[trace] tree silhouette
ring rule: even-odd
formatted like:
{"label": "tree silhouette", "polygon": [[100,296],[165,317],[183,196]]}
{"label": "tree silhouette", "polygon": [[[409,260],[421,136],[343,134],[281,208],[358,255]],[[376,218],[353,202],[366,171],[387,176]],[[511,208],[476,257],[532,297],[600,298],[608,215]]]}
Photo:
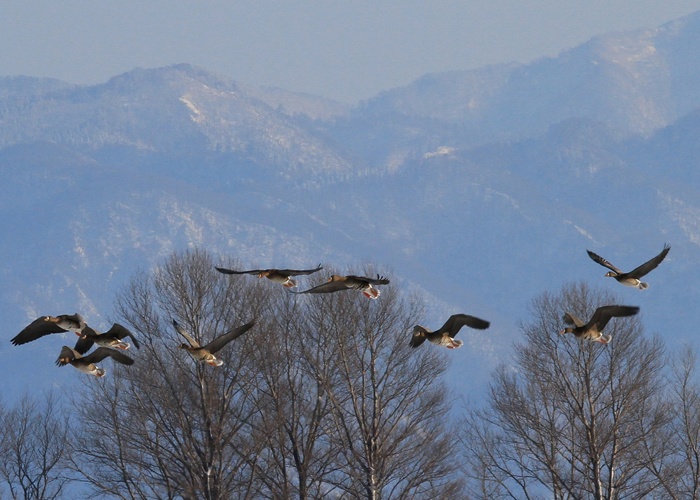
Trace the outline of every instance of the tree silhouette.
{"label": "tree silhouette", "polygon": [[0,416],[2,432],[2,442],[0,466],[0,477],[7,487],[7,491],[12,498],[37,499],[54,499],[62,497],[68,484],[77,479],[69,467],[70,448],[68,444],[73,436],[70,420],[64,407],[54,393],[46,393],[43,399],[36,399],[26,395],[11,409]]}
{"label": "tree silhouette", "polygon": [[413,496],[444,497],[455,496],[461,484],[455,478],[452,457],[453,445],[450,436],[448,391],[441,377],[447,366],[445,353],[436,349],[414,350],[409,345],[413,325],[417,322],[422,306],[416,299],[403,301],[396,289],[384,288],[380,300],[370,301],[358,293],[346,292],[311,298],[309,312],[311,337],[309,341],[319,345],[329,343],[333,345],[333,354],[320,365],[314,365],[316,377],[323,385],[330,403],[332,426],[329,432],[331,444],[337,452],[335,471],[328,479],[343,494],[363,498],[404,498]]}
{"label": "tree silhouette", "polygon": [[593,290],[584,284],[568,285],[556,296],[545,293],[532,303],[532,322],[521,325],[524,341],[516,346],[513,366],[503,364],[495,374],[485,407],[469,410],[465,419],[469,433],[463,438],[472,488],[482,498],[504,497],[523,498],[545,490],[554,498],[593,498],[642,497],[659,491],[659,484],[643,459],[644,442],[654,438],[668,420],[668,406],[662,403],[664,354],[663,343],[657,338],[646,338],[637,317],[612,320],[605,330],[614,337],[609,345],[579,341],[571,336],[560,335],[562,314],[567,310],[581,317],[589,317],[598,306],[620,302],[607,292]]}
{"label": "tree silhouette", "polygon": [[252,383],[255,374],[248,354],[252,336],[259,332],[252,331],[228,345],[219,353],[225,364],[217,368],[195,362],[188,354],[176,347],[181,343],[170,321],[175,317],[202,344],[253,318],[257,309],[255,284],[243,290],[215,271],[211,256],[197,250],[173,255],[150,276],[138,275],[118,301],[118,310],[142,343],[135,365],[126,369],[117,369],[105,384],[93,385],[81,410],[80,420],[95,429],[94,435],[83,437],[79,460],[91,468],[86,474],[95,489],[104,494],[134,498],[177,497],[210,499],[244,497],[254,494],[253,470],[249,460],[259,452],[260,446],[252,439],[257,413],[257,396]]}
{"label": "tree silhouette", "polygon": [[[448,392],[441,377],[446,368],[446,353],[433,349],[414,350],[408,347],[412,328],[422,307],[417,299],[403,300],[398,292],[385,290],[379,300],[371,301],[353,291],[314,297],[290,294],[280,287],[245,276],[227,276],[216,272],[209,254],[196,250],[173,255],[150,275],[140,273],[118,299],[118,313],[133,330],[142,346],[132,367],[115,367],[107,381],[91,385],[80,407],[80,422],[95,430],[90,436],[81,436],[74,459],[97,494],[122,498],[321,498],[330,495],[388,498],[453,495],[460,489],[452,459],[453,443],[450,436]],[[170,322],[173,317],[202,342],[255,317],[256,327],[222,350],[225,365],[216,368],[195,362],[175,347],[180,343]]]}

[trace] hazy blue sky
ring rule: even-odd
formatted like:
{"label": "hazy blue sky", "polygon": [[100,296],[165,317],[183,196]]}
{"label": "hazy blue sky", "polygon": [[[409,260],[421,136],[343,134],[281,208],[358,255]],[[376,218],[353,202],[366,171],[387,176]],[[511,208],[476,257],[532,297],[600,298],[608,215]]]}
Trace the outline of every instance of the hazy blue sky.
{"label": "hazy blue sky", "polygon": [[401,85],[429,72],[469,69],[500,62],[527,62],[545,56],[551,56],[603,33],[656,26],[700,9],[700,0],[302,0],[213,0],[3,0],[0,9],[0,75],[50,76],[74,83],[97,83],[136,67],[158,67],[185,61],[244,83],[275,86],[353,102]]}

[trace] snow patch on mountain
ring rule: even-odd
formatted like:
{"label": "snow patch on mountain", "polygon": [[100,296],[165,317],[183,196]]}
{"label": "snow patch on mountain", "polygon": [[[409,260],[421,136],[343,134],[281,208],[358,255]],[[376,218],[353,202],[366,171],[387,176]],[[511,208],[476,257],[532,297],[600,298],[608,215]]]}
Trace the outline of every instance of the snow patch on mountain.
{"label": "snow patch on mountain", "polygon": [[200,123],[204,121],[205,117],[203,113],[197,108],[187,96],[181,96],[180,101],[184,103],[191,112],[191,119],[196,123]]}
{"label": "snow patch on mountain", "polygon": [[678,225],[690,242],[696,245],[700,245],[700,209],[681,199],[675,198],[669,195],[660,194],[665,203],[667,211],[671,217]]}

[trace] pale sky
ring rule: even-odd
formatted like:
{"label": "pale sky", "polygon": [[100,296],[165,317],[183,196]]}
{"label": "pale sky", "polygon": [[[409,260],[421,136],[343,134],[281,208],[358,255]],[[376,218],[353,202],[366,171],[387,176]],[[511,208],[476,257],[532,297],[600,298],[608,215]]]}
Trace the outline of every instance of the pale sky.
{"label": "pale sky", "polygon": [[502,62],[526,63],[545,56],[554,56],[595,36],[612,32],[654,27],[700,9],[700,0],[270,0],[1,0],[0,5],[0,76],[47,76],[78,84],[100,83],[137,67],[150,68],[187,62],[244,84],[273,86],[354,103],[388,89],[405,85],[426,73],[471,69]]}

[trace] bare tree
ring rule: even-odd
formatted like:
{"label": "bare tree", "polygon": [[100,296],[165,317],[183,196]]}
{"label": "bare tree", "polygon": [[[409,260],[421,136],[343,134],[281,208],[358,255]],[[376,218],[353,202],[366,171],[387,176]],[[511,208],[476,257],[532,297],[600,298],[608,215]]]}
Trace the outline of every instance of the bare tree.
{"label": "bare tree", "polygon": [[454,474],[448,395],[442,376],[447,366],[446,354],[436,349],[413,350],[409,346],[411,328],[417,322],[422,306],[417,300],[403,301],[398,292],[389,287],[384,289],[379,300],[369,300],[356,292],[345,292],[310,298],[308,315],[310,319],[309,342],[331,345],[333,350],[320,364],[310,363],[329,400],[332,419],[331,442],[337,454],[335,470],[327,479],[338,491],[355,498],[372,498],[449,497],[457,494],[460,485]]}
{"label": "bare tree", "polygon": [[202,344],[232,328],[253,319],[259,310],[259,285],[254,282],[238,288],[226,277],[216,272],[211,257],[203,251],[189,251],[182,254],[175,254],[151,276],[138,275],[118,300],[119,313],[139,337],[142,346],[134,366],[124,369],[118,368],[104,384],[94,385],[81,406],[80,422],[95,428],[95,435],[81,440],[81,448],[74,458],[95,490],[101,494],[124,498],[244,498],[255,494],[250,457],[259,453],[260,446],[252,439],[257,410],[251,358],[248,354],[252,337],[263,332],[252,331],[228,345],[216,355],[224,359],[224,365],[216,368],[196,362],[177,347],[181,342],[170,322],[174,317]]}
{"label": "bare tree", "polygon": [[667,386],[666,396],[661,404],[666,404],[669,408],[668,413],[671,417],[667,425],[653,436],[647,436],[644,442],[645,461],[656,479],[662,487],[665,496],[674,499],[700,498],[700,388],[697,377],[697,354],[690,346],[685,346],[672,360],[672,367]]}
{"label": "bare tree", "polygon": [[329,374],[331,364],[327,361],[333,356],[334,342],[316,342],[310,332],[311,328],[303,303],[281,289],[276,288],[269,293],[274,296],[267,319],[263,319],[264,329],[274,333],[274,338],[257,346],[258,366],[257,384],[263,396],[259,402],[260,421],[261,427],[257,434],[266,444],[265,453],[260,455],[256,464],[260,479],[265,485],[267,498],[323,498],[328,491],[326,477],[332,472],[333,460],[338,451],[331,446],[328,431],[330,423],[330,403],[322,382]]}
{"label": "bare tree", "polygon": [[560,335],[562,314],[568,310],[580,317],[590,317],[598,306],[620,302],[607,292],[591,290],[586,284],[567,285],[557,297],[546,293],[533,302],[531,322],[520,326],[525,340],[515,346],[513,367],[504,365],[496,372],[485,407],[469,410],[465,420],[469,431],[464,441],[472,489],[481,498],[531,498],[544,493],[555,498],[640,498],[660,491],[659,483],[643,461],[644,442],[653,438],[669,421],[668,407],[662,403],[664,348],[659,338],[645,338],[638,318],[614,319],[605,330],[614,337],[608,346]]}
{"label": "bare tree", "polygon": [[[446,368],[447,354],[435,349],[412,350],[409,346],[411,328],[423,307],[418,300],[405,301],[392,290],[383,291],[381,299],[373,302],[353,291],[317,297],[292,295],[274,284],[244,276],[229,277],[216,272],[210,255],[199,250],[174,255],[151,274],[138,274],[118,300],[118,315],[134,330],[142,346],[132,367],[115,367],[108,378],[90,386],[79,407],[81,423],[95,430],[90,437],[82,436],[72,460],[97,495],[121,498],[322,498],[328,495],[377,498],[436,497],[455,496],[460,486],[453,460],[448,392],[441,377]],[[257,326],[225,348],[223,366],[216,368],[195,362],[176,347],[180,342],[170,322],[173,317],[201,343],[255,317]]]}
{"label": "bare tree", "polygon": [[0,460],[0,476],[6,485],[6,490],[12,498],[37,499],[50,499],[61,498],[65,492],[65,487],[74,479],[68,466],[69,449],[66,445],[70,442],[73,433],[64,409],[53,393],[47,393],[41,401],[27,396],[23,397],[13,409],[1,415],[2,430],[2,460]]}

